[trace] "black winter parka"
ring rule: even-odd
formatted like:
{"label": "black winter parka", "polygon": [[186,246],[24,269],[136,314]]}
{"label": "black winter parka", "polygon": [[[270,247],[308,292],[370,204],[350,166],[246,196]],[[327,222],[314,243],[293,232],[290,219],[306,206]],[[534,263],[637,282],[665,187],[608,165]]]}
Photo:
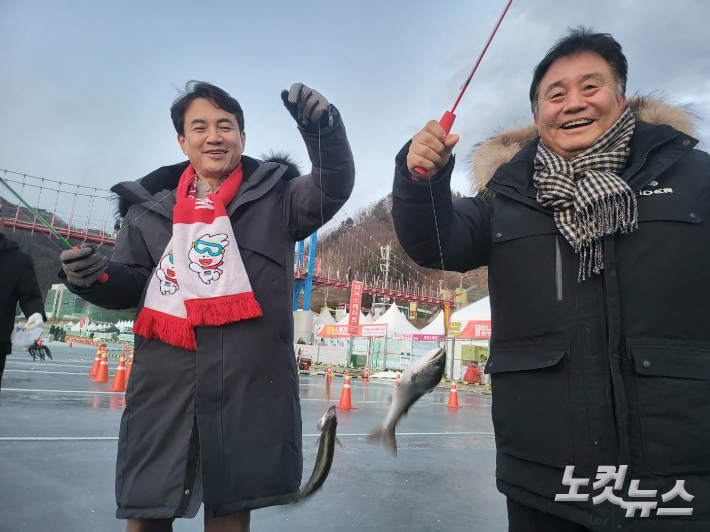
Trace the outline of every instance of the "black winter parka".
{"label": "black winter parka", "polygon": [[4,234],[0,233],[0,292],[0,356],[8,354],[12,352],[11,338],[18,302],[23,313],[27,317],[35,313],[41,313],[45,322],[46,320],[42,295],[37,280],[32,259],[29,255],[21,251],[18,244],[7,238]]}
{"label": "black winter parka", "polygon": [[[227,207],[239,252],[263,316],[219,326],[196,328],[197,351],[189,351],[136,335],[134,362],[127,387],[126,404],[119,435],[116,483],[117,515],[120,519],[193,517],[202,501],[218,516],[294,501],[298,494],[302,470],[302,432],[297,369],[293,348],[293,324],[292,305],[295,243],[309,236],[331,218],[348,199],[354,185],[354,165],[343,122],[333,106],[334,124],[318,133],[301,130],[314,169],[310,174],[293,176],[286,165],[242,157],[244,180],[234,200]],[[83,290],[67,285],[86,300],[106,308],[142,307],[145,289],[171,238],[175,190],[186,163],[161,168],[137,182],[123,182],[111,189],[119,195],[126,212],[107,273],[108,281]]]}
{"label": "black winter parka", "polygon": [[[594,531],[710,531],[710,172],[710,155],[694,149],[696,139],[669,126],[637,122],[627,167],[622,176],[637,196],[639,223],[634,232],[604,237],[604,272],[578,283],[579,257],[556,228],[552,211],[537,203],[533,164],[539,138],[529,142],[508,162],[499,166],[487,184],[487,193],[451,202],[450,181],[454,159],[431,184],[445,269],[463,272],[488,265],[493,329],[486,371],[491,374],[493,419],[497,449],[497,488],[504,494],[524,504],[580,524]],[[406,170],[407,144],[397,157],[393,196],[393,219],[402,246],[419,265],[441,268],[429,183],[412,181]],[[629,465],[622,490],[613,493],[626,501],[657,501],[657,508],[693,508],[692,516],[660,516],[654,509],[648,517],[625,517],[626,510],[607,501],[594,505],[591,499],[603,491],[591,489],[599,466]],[[574,476],[591,479],[578,493],[591,495],[586,502],[555,502],[555,494],[567,494],[571,488],[562,484],[565,467],[574,465]],[[678,480],[685,480],[685,491],[695,497],[690,503],[678,497],[663,503],[661,496],[672,489]],[[629,495],[629,481],[639,480],[639,490],[657,490],[655,497],[634,498]]]}

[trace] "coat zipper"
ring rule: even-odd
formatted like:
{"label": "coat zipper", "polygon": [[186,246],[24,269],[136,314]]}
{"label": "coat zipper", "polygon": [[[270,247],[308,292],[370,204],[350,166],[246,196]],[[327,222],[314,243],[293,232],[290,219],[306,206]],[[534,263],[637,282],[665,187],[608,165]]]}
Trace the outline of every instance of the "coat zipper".
{"label": "coat zipper", "polygon": [[561,235],[556,235],[555,241],[556,269],[556,277],[557,299],[558,303],[563,300],[562,273],[562,262],[560,244],[559,240]]}

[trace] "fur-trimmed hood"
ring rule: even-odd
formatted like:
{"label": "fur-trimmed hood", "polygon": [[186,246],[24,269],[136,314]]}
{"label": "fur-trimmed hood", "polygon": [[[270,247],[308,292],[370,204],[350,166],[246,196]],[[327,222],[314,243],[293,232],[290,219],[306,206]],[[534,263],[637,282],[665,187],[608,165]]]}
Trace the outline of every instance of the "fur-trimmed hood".
{"label": "fur-trimmed hood", "polygon": [[[537,128],[533,123],[506,130],[475,146],[470,157],[472,163],[471,176],[471,189],[473,193],[486,193],[486,185],[501,165],[508,162],[527,144],[539,136]],[[632,110],[636,120],[655,125],[665,124],[696,138],[695,124],[696,118],[686,106],[674,105],[661,98],[649,96],[636,95],[628,99],[627,104]]]}

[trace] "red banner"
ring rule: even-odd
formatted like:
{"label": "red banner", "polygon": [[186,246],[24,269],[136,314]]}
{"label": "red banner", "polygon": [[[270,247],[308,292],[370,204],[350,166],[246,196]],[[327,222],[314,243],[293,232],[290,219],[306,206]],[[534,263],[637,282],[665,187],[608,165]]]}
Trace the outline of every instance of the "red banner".
{"label": "red banner", "polygon": [[354,335],[358,335],[359,318],[361,310],[361,302],[364,283],[363,282],[353,281],[351,284],[350,312],[348,322],[348,332]]}
{"label": "red banner", "polygon": [[[316,325],[315,337],[344,338],[350,337],[349,327],[344,325]],[[361,337],[384,337],[387,333],[387,324],[365,324],[359,326],[354,336]]]}
{"label": "red banner", "polygon": [[478,339],[491,339],[491,322],[486,320],[470,320],[463,325],[461,322],[450,322],[449,332],[450,336]]}

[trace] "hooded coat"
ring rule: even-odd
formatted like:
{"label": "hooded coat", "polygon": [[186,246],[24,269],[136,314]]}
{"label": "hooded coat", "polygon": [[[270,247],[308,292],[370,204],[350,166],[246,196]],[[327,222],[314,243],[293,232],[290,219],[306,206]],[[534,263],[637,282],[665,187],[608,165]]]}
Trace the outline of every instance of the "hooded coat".
{"label": "hooded coat", "polygon": [[[336,108],[331,107],[335,119],[333,126],[315,133],[301,130],[314,169],[310,174],[300,176],[285,164],[261,161],[242,155],[244,179],[233,201],[227,207],[239,252],[263,316],[216,327],[196,327],[197,351],[188,351],[157,340],[136,335],[134,359],[126,394],[126,406],[120,427],[116,480],[117,518],[150,518],[193,517],[202,502],[220,516],[293,501],[299,492],[302,470],[301,442],[302,434],[297,370],[293,348],[292,294],[295,243],[309,236],[336,213],[350,195],[354,182],[354,165],[345,130]],[[137,181],[120,183],[111,189],[119,196],[123,219],[108,271],[108,281],[83,290],[68,286],[88,301],[106,308],[142,308],[147,285],[172,235],[172,212],[176,202],[175,189],[188,162],[161,168]]]}
{"label": "hooded coat", "polygon": [[[393,219],[402,246],[420,266],[441,268],[435,215],[445,268],[462,272],[488,265],[492,320],[492,335],[486,372],[491,375],[493,420],[497,450],[497,488],[512,500],[598,531],[701,531],[710,527],[710,182],[710,155],[694,148],[691,117],[681,109],[645,97],[628,101],[637,119],[626,169],[621,177],[635,193],[638,203],[638,228],[630,233],[603,237],[605,266],[601,274],[578,283],[579,257],[554,225],[553,211],[538,204],[532,177],[539,138],[533,125],[505,132],[480,146],[473,160],[475,196],[451,202],[450,181],[454,158],[431,184],[412,181],[406,170],[407,144],[397,157],[393,197]],[[625,516],[627,510],[608,501],[594,504],[592,498],[602,493],[602,487],[593,488],[599,466],[628,465],[622,489],[612,493],[627,502],[646,501],[658,503],[648,517]],[[568,494],[571,486],[562,484],[566,466],[574,466],[574,478],[591,479],[577,490],[586,500],[555,503],[555,494]],[[661,498],[675,487],[680,480],[693,501]],[[659,516],[659,508],[693,508],[690,516]],[[635,497],[629,493],[631,479],[639,481],[639,490],[655,490],[652,496]]]}

